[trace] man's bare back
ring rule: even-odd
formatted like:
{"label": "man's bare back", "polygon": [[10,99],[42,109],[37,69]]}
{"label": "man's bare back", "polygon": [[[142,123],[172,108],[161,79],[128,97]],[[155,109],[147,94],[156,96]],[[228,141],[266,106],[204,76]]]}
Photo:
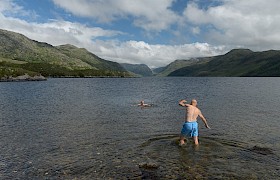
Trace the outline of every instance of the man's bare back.
{"label": "man's bare back", "polygon": [[192,122],[197,121],[197,118],[200,113],[200,110],[196,107],[192,105],[187,104],[186,106],[186,110],[185,121],[188,122]]}
{"label": "man's bare back", "polygon": [[186,101],[185,100],[181,100],[179,103],[179,105],[186,107],[186,111],[185,120],[187,122],[192,122],[197,121],[197,117],[199,116],[202,120],[207,128],[208,128],[207,121],[202,114],[200,110],[200,109],[197,108],[197,101],[193,99],[191,102],[191,104],[185,104]]}

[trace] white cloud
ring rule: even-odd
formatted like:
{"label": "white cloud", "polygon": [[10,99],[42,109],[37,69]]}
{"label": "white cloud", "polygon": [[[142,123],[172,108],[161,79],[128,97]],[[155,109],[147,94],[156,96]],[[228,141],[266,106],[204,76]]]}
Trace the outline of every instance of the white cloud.
{"label": "white cloud", "polygon": [[198,27],[194,27],[192,28],[192,32],[195,36],[196,35],[200,34],[200,28]]}
{"label": "white cloud", "polygon": [[8,12],[12,13],[13,12],[17,13],[22,11],[23,8],[22,7],[17,5],[17,4],[12,1],[14,0],[1,0],[0,3],[1,7],[0,5],[0,11],[1,13]]}
{"label": "white cloud", "polygon": [[106,59],[112,60],[116,60],[121,63],[127,63],[138,64],[142,63],[146,64],[151,67],[155,67],[164,66],[168,64],[177,59],[188,59],[192,57],[201,57],[219,55],[217,54],[225,53],[226,50],[224,46],[212,46],[206,43],[197,43],[178,45],[153,45],[146,43],[142,41],[129,41],[125,42],[113,41],[96,41],[90,49],[95,52],[100,56]]}
{"label": "white cloud", "polygon": [[187,23],[191,24],[195,26],[208,27],[208,30],[203,32],[206,41],[215,44],[222,44],[234,47],[241,46],[255,50],[262,50],[271,48],[274,49],[279,49],[280,35],[280,20],[279,22],[280,14],[280,4],[278,0],[269,0],[265,1],[261,0],[237,0],[233,1],[227,0],[221,0],[222,4],[218,6],[209,7],[208,9],[201,9],[196,3],[189,3],[183,14],[187,18]]}
{"label": "white cloud", "polygon": [[19,19],[10,17],[7,17],[0,13],[0,28],[20,33],[25,35],[30,38],[38,41],[47,42],[53,45],[59,45],[69,43],[78,46],[82,46],[82,47],[86,44],[91,44],[93,39],[100,37],[110,37],[123,33],[117,31],[105,30],[101,28],[95,27],[88,27],[85,25],[79,23],[75,23],[67,21],[59,20],[52,20],[47,23],[30,23],[24,20]]}
{"label": "white cloud", "polygon": [[5,15],[17,17],[15,16],[28,16],[32,18],[32,19],[36,19],[38,16],[35,11],[26,10],[21,6],[20,6],[13,1],[15,0],[1,0],[0,3],[0,13],[4,14]]}
{"label": "white cloud", "polygon": [[83,17],[87,17],[96,19],[100,22],[106,23],[118,20],[121,18],[126,19],[133,16],[133,24],[138,27],[140,27],[148,31],[161,31],[167,29],[178,20],[179,17],[172,11],[169,8],[174,0],[118,0],[119,1],[113,0],[57,0],[52,1],[58,6],[75,15]]}

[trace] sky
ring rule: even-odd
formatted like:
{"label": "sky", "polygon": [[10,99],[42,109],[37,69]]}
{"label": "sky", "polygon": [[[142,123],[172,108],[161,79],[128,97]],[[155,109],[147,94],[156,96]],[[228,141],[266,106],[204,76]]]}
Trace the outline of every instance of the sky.
{"label": "sky", "polygon": [[0,28],[20,33],[31,39],[48,43],[54,46],[65,44],[71,44],[85,49],[104,59],[120,63],[145,64],[152,68],[161,67],[167,65],[175,60],[220,55],[236,48],[246,48],[256,51],[263,51],[272,49],[280,50],[280,5],[279,0],[0,0]]}

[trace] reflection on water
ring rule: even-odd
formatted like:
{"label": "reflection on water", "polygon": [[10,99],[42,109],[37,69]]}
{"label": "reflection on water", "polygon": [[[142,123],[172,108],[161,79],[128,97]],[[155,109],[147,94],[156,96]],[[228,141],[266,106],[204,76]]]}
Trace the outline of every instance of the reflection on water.
{"label": "reflection on water", "polygon": [[[126,79],[50,79],[45,82],[0,83],[0,179],[171,179],[278,179],[280,175],[279,114],[280,94],[279,96],[280,79],[276,78],[148,78]],[[178,146],[179,139],[178,134],[182,127],[184,115],[184,109],[178,106],[178,100],[184,98],[196,98],[203,113],[209,121],[212,130],[205,129],[199,120],[200,129],[199,146],[194,146],[192,140],[188,140],[187,145],[182,147]],[[146,103],[155,105],[149,108],[140,108],[136,105],[143,99]]]}

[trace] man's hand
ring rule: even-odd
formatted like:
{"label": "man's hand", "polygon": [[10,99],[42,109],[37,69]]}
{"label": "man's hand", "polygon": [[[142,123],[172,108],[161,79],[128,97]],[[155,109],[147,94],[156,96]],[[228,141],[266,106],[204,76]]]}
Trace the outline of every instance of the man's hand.
{"label": "man's hand", "polygon": [[185,106],[185,104],[187,101],[183,99],[184,100],[180,100],[179,103],[179,105],[184,106]]}
{"label": "man's hand", "polygon": [[211,129],[208,125],[209,124],[205,124],[205,126],[206,128]]}

